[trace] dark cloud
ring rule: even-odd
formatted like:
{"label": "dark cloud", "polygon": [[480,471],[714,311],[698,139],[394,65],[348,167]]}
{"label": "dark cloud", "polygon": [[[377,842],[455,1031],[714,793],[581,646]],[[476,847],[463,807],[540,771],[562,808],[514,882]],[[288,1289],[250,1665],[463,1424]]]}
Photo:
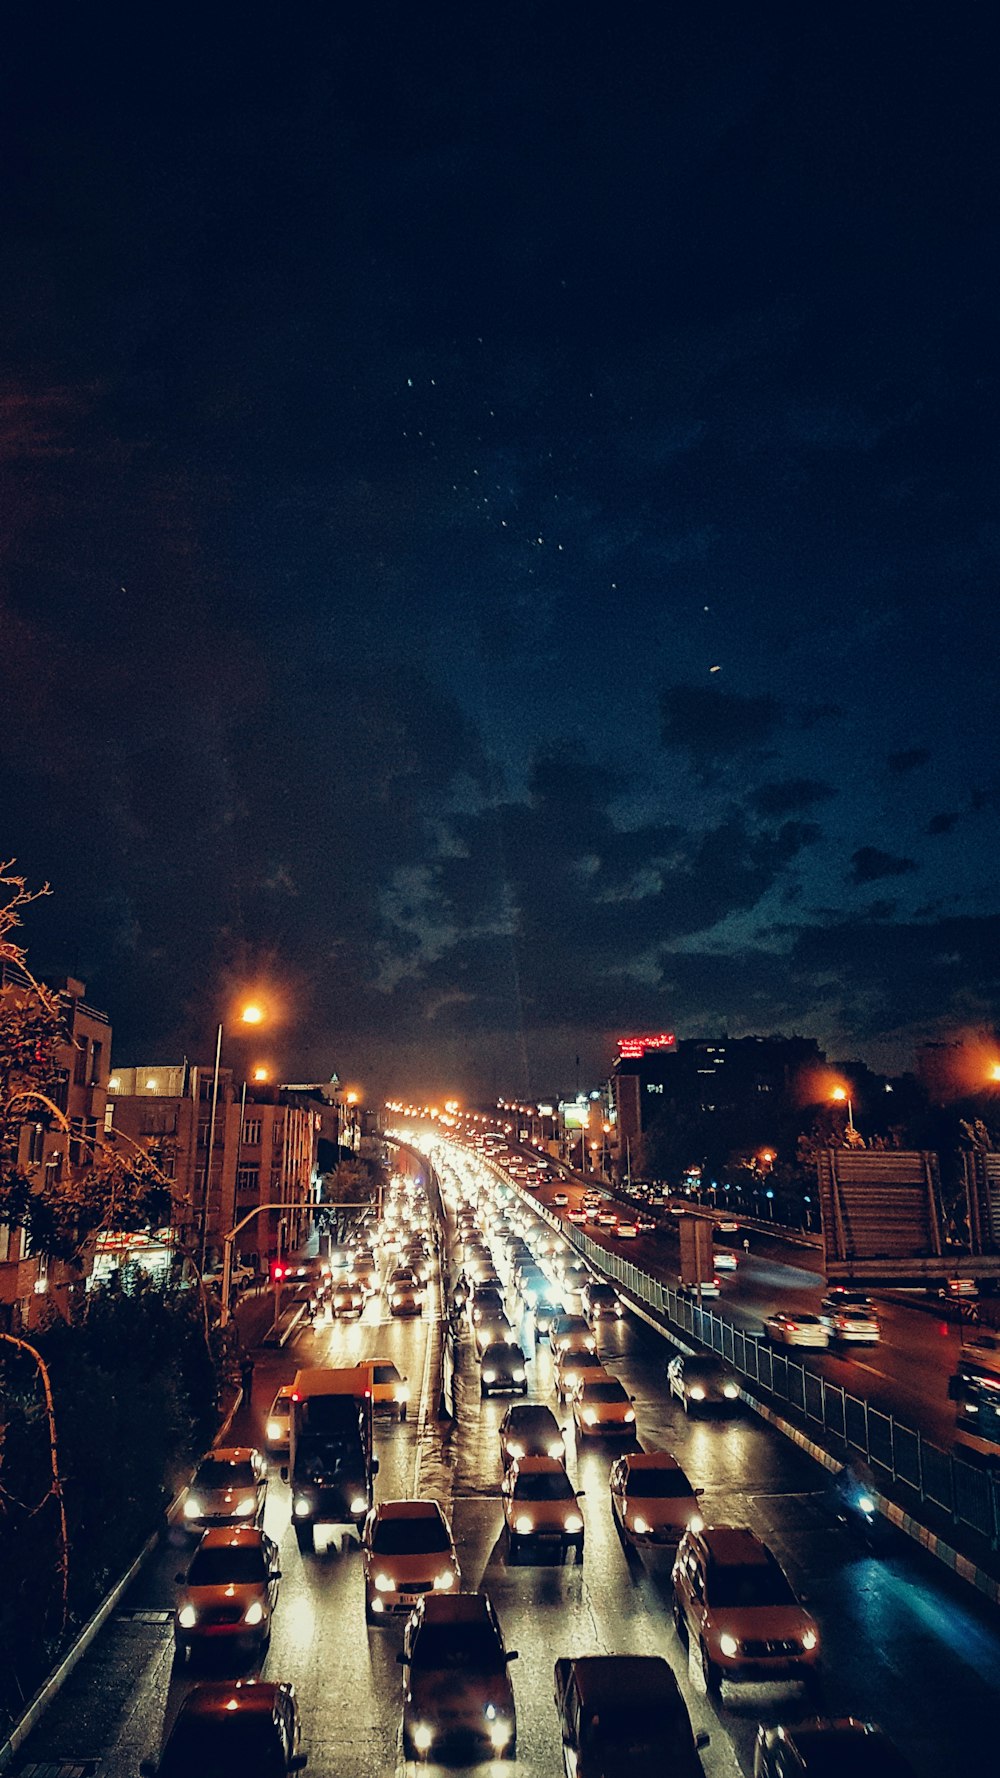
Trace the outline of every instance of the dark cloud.
{"label": "dark cloud", "polygon": [[896,775],[903,775],[927,764],[931,757],[930,751],[922,747],[913,747],[888,754],[887,762],[890,772]]}
{"label": "dark cloud", "polygon": [[917,869],[915,860],[886,853],[877,847],[868,846],[857,849],[852,855],[850,879],[854,884],[862,885],[885,878],[896,877],[911,873]]}
{"label": "dark cloud", "polygon": [[961,818],[959,812],[951,811],[949,812],[941,812],[931,817],[927,824],[926,831],[928,835],[936,836],[948,834],[954,830]]}
{"label": "dark cloud", "polygon": [[662,692],[660,700],[663,744],[686,753],[700,774],[741,755],[758,750],[772,739],[785,721],[783,709],[778,699],[767,693],[755,696],[708,687],[680,685]]}
{"label": "dark cloud", "polygon": [[837,794],[834,786],[819,780],[804,778],[794,778],[763,784],[750,794],[749,801],[758,814],[765,817],[782,817],[797,813],[818,803],[828,800]]}

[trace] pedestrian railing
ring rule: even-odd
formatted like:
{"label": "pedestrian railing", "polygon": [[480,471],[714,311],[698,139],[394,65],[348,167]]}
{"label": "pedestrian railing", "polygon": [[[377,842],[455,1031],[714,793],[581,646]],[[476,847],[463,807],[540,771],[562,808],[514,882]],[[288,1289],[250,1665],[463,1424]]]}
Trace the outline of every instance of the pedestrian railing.
{"label": "pedestrian railing", "polygon": [[928,1502],[988,1539],[993,1548],[1000,1546],[1000,1474],[940,1448],[922,1433],[771,1347],[760,1337],[748,1333],[613,1251],[598,1244],[583,1230],[555,1216],[528,1194],[521,1194],[543,1220],[570,1240],[590,1264],[670,1325],[722,1357],[763,1393],[792,1407],[804,1421],[830,1435],[836,1444],[860,1455],[880,1478],[887,1478],[911,1491],[920,1503]]}

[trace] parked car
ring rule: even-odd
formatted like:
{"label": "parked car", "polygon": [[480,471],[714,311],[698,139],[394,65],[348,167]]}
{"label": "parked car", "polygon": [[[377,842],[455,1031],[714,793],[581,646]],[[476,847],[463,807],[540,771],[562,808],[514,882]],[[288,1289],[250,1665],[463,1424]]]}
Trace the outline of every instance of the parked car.
{"label": "parked car", "polygon": [[200,1462],[184,1502],[183,1513],[186,1529],[196,1532],[216,1526],[260,1525],[263,1519],[268,1481],[265,1460],[259,1451],[250,1446],[216,1447]]}
{"label": "parked car", "polygon": [[513,1462],[505,1475],[501,1489],[509,1561],[515,1562],[526,1548],[540,1550],[557,1550],[562,1558],[570,1548],[575,1550],[577,1561],[582,1561],[584,1549],[584,1520],[578,1508],[578,1495],[571,1484],[562,1459],[544,1456],[526,1456]]}
{"label": "parked car", "polygon": [[635,1413],[632,1404],[633,1398],[618,1380],[605,1376],[593,1379],[585,1378],[575,1388],[572,1399],[572,1412],[578,1440],[590,1437],[635,1436]]}
{"label": "parked car", "polygon": [[224,1650],[261,1655],[270,1638],[271,1616],[276,1601],[280,1577],[277,1546],[257,1527],[226,1528],[205,1531],[187,1570],[176,1577],[181,1590],[175,1611],[174,1626],[175,1655],[183,1661],[193,1651]]}
{"label": "parked car", "polygon": [[837,1719],[814,1718],[791,1726],[759,1726],[755,1745],[753,1778],[828,1778],[831,1773],[850,1774],[850,1778],[914,1778],[913,1769],[880,1727],[849,1717]]}
{"label": "parked car", "polygon": [[546,1405],[524,1402],[510,1405],[505,1412],[499,1431],[501,1460],[505,1472],[511,1463],[530,1456],[547,1456],[562,1460],[565,1456],[565,1439],[552,1411]]}
{"label": "parked car", "polygon": [[670,1394],[680,1400],[687,1414],[694,1407],[701,1410],[713,1408],[731,1410],[737,1408],[741,1400],[739,1377],[724,1361],[716,1357],[678,1354],[667,1363],[666,1374]]}
{"label": "parked car", "polygon": [[640,1547],[648,1545],[676,1547],[685,1531],[702,1529],[704,1521],[698,1502],[702,1490],[693,1487],[676,1459],[664,1452],[634,1452],[620,1456],[612,1466],[609,1479],[612,1515],[622,1542]]}
{"label": "parked car", "polygon": [[804,1312],[792,1314],[775,1312],[764,1319],[764,1329],[769,1339],[775,1344],[814,1350],[824,1350],[829,1344],[829,1332],[817,1315]]}
{"label": "parked car", "polygon": [[420,1597],[431,1592],[459,1591],[461,1576],[450,1527],[440,1505],[434,1500],[381,1501],[369,1510],[361,1540],[366,1593],[366,1622],[373,1623],[392,1614],[409,1613]]}
{"label": "parked car", "polygon": [[638,1775],[655,1773],[667,1778],[703,1778],[698,1752],[709,1744],[708,1734],[694,1735],[678,1682],[668,1662],[662,1656],[594,1655],[557,1660],[554,1671],[555,1703],[559,1721],[566,1778],[602,1778],[628,1771]]}
{"label": "parked car", "polygon": [[756,1534],[746,1528],[717,1527],[684,1533],[673,1568],[674,1619],[679,1635],[699,1653],[707,1690],[718,1695],[724,1682],[800,1679],[810,1691],[815,1690],[819,1645],[818,1627],[798,1599],[774,1555]]}
{"label": "parked car", "polygon": [[481,1394],[484,1398],[498,1392],[527,1394],[527,1377],[524,1354],[518,1345],[508,1341],[497,1341],[486,1346],[482,1353],[480,1379]]}
{"label": "parked car", "polygon": [[518,1653],[506,1650],[499,1620],[488,1596],[482,1593],[462,1593],[454,1595],[427,1595],[415,1608],[406,1627],[403,1649],[398,1658],[405,1672],[402,1733],[403,1757],[410,1760],[454,1754],[476,1758],[515,1758],[517,1729],[515,1701],[508,1668]]}
{"label": "parked car", "polygon": [[159,1760],[143,1759],[138,1767],[143,1778],[192,1778],[192,1774],[241,1774],[243,1778],[279,1778],[279,1774],[299,1771],[307,1765],[307,1755],[301,1751],[301,1726],[294,1688],[289,1684],[258,1680],[240,1680],[197,1685],[183,1700]]}

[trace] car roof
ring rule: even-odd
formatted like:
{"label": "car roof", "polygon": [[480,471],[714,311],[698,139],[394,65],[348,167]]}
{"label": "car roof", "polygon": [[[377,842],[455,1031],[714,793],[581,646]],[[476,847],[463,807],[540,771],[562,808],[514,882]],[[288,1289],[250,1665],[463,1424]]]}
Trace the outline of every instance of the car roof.
{"label": "car roof", "polygon": [[400,1520],[415,1520],[427,1518],[440,1518],[442,1509],[435,1500],[410,1499],[381,1501],[377,1504],[375,1510],[377,1518]]}
{"label": "car roof", "polygon": [[249,1462],[260,1455],[254,1447],[244,1446],[233,1446],[231,1447],[216,1447],[206,1453],[201,1460],[202,1464],[209,1461],[226,1462],[234,1464]]}
{"label": "car roof", "polygon": [[491,1354],[516,1355],[517,1361],[524,1362],[524,1355],[520,1347],[515,1342],[501,1341],[489,1343],[483,1350],[484,1362]]}
{"label": "car roof", "polygon": [[537,1455],[520,1458],[514,1465],[518,1475],[535,1474],[566,1474],[565,1465],[561,1460],[547,1456]]}
{"label": "car roof", "polygon": [[199,1550],[208,1549],[262,1547],[267,1535],[261,1529],[251,1526],[218,1526],[210,1528],[203,1533],[198,1546]]}
{"label": "car roof", "polygon": [[681,1466],[676,1458],[665,1451],[627,1453],[624,1459],[631,1471],[643,1471],[662,1470],[681,1471]]}
{"label": "car roof", "polygon": [[671,1667],[664,1657],[656,1655],[594,1655],[575,1658],[573,1663],[577,1687],[588,1708],[618,1711],[621,1707],[646,1706],[653,1695],[662,1703],[665,1692],[673,1699],[679,1695],[678,1683]]}
{"label": "car roof", "polygon": [[544,1403],[517,1403],[510,1406],[507,1411],[508,1415],[517,1422],[529,1424],[534,1422],[553,1421],[555,1417],[552,1409]]}
{"label": "car roof", "polygon": [[769,1565],[774,1559],[767,1547],[753,1531],[745,1527],[720,1526],[707,1528],[697,1535],[704,1544],[713,1563],[719,1566]]}
{"label": "car roof", "polygon": [[272,1714],[279,1695],[290,1691],[289,1687],[278,1682],[262,1680],[237,1680],[200,1683],[183,1700],[180,1713],[187,1718],[237,1712]]}
{"label": "car roof", "polygon": [[493,1620],[489,1600],[484,1594],[467,1592],[445,1596],[425,1595],[421,1603],[422,1620],[428,1624],[452,1624],[456,1625],[486,1623],[493,1627]]}

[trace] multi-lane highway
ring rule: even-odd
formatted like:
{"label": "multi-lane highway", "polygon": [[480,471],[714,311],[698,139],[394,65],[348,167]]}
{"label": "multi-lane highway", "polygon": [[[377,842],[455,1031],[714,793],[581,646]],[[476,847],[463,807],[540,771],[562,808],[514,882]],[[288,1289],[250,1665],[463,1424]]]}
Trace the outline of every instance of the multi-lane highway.
{"label": "multi-lane highway", "polygon": [[[436,1298],[432,1290],[425,1319],[402,1323],[388,1320],[384,1297],[371,1299],[361,1322],[305,1329],[281,1352],[259,1353],[251,1403],[240,1412],[231,1436],[262,1444],[266,1410],[278,1385],[306,1363],[350,1364],[376,1354],[392,1357],[414,1387],[408,1420],[377,1419],[378,1498],[434,1493],[452,1520],[465,1588],[486,1588],[519,1659],[512,1670],[519,1717],[517,1768],[534,1778],[557,1778],[562,1769],[560,1737],[552,1700],[552,1666],[559,1655],[601,1652],[660,1653],[676,1668],[694,1725],[712,1736],[703,1758],[706,1778],[733,1778],[751,1770],[755,1724],[801,1715],[802,1700],[791,1688],[755,1688],[717,1705],[706,1697],[698,1668],[689,1669],[671,1621],[669,1563],[626,1558],[613,1529],[608,1500],[609,1450],[568,1448],[570,1473],[585,1491],[586,1549],[583,1566],[508,1565],[500,1529],[498,1428],[506,1403],[480,1399],[477,1361],[467,1329],[459,1340],[455,1425],[438,1423],[425,1360]],[[982,1759],[1000,1706],[1000,1623],[992,1610],[907,1545],[887,1559],[872,1558],[836,1523],[825,1502],[825,1479],[810,1461],[750,1415],[730,1421],[690,1421],[664,1391],[667,1343],[628,1316],[599,1333],[604,1361],[634,1395],[641,1443],[674,1451],[703,1495],[706,1521],[750,1525],[770,1544],[821,1626],[825,1707],[881,1721],[924,1778],[948,1763]],[[314,1778],[370,1778],[401,1768],[399,1626],[366,1628],[360,1565],[355,1549],[301,1556],[289,1525],[289,1496],[273,1469],[265,1525],[280,1545],[283,1579],[263,1674],[295,1683],[303,1717],[304,1744]],[[186,1550],[168,1543],[147,1568],[22,1752],[18,1765],[92,1759],[107,1778],[134,1778],[141,1758],[155,1754],[184,1693],[203,1675],[172,1667],[171,1611]],[[510,1292],[508,1306],[527,1357],[530,1397],[554,1405],[549,1351]],[[455,1153],[457,1177],[475,1191],[471,1161]],[[480,1221],[489,1239],[492,1210],[484,1199]]]}

